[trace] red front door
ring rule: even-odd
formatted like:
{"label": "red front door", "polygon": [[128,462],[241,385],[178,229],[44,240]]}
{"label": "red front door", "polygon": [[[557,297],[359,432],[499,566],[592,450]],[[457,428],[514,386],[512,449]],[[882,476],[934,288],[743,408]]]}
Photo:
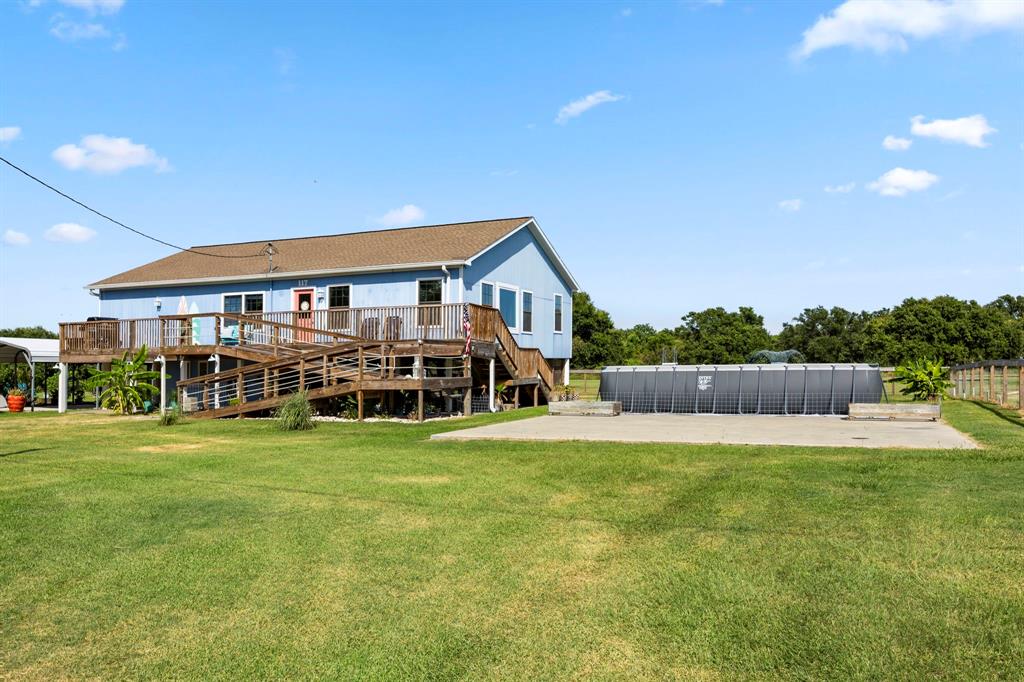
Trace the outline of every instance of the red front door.
{"label": "red front door", "polygon": [[[293,310],[296,311],[294,315],[294,322],[297,326],[313,328],[313,303],[314,289],[295,289],[293,292]],[[303,342],[309,342],[313,341],[313,336],[312,332],[297,331],[296,334],[296,341]]]}

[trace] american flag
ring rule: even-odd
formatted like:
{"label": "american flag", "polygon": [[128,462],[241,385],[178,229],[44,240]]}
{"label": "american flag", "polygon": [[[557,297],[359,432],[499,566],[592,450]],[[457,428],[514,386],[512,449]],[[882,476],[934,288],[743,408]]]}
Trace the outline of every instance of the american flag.
{"label": "american flag", "polygon": [[472,327],[468,304],[463,304],[463,329],[465,334],[466,342],[463,355],[468,357],[470,354]]}

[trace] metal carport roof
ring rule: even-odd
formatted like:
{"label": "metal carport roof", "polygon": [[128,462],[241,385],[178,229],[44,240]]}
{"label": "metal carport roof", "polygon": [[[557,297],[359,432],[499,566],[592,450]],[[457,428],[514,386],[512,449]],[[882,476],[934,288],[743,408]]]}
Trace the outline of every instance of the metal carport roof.
{"label": "metal carport roof", "polygon": [[23,338],[0,337],[0,363],[26,362],[31,363],[59,363],[59,339]]}

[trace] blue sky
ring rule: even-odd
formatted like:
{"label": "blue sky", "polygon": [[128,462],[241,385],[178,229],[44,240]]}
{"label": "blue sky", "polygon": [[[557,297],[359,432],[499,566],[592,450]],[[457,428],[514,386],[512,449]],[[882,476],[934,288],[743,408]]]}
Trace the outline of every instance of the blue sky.
{"label": "blue sky", "polygon": [[[190,245],[350,231],[394,223],[425,224],[534,214],[582,285],[621,327],[643,321],[671,327],[689,310],[752,305],[774,330],[804,307],[835,304],[858,310],[894,305],[905,297],[947,294],[983,301],[1024,290],[1024,13],[1022,3],[866,2],[481,3],[477,4],[171,3],[106,0],[23,1],[0,4],[0,154],[112,216],[169,241]],[[169,250],[112,226],[3,167],[0,176],[0,326],[55,323],[95,313],[85,284],[167,254]]]}

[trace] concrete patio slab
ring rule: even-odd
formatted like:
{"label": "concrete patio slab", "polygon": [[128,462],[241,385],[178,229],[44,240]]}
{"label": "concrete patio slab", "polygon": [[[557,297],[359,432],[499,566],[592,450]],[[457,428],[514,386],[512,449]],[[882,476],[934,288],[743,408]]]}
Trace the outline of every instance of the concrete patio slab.
{"label": "concrete patio slab", "polygon": [[966,436],[947,424],[939,422],[853,421],[837,416],[814,416],[630,414],[613,417],[544,416],[433,435],[437,440],[471,440],[475,439],[564,441],[569,440],[664,443],[778,445],[887,448],[938,449],[974,449],[979,446]]}

